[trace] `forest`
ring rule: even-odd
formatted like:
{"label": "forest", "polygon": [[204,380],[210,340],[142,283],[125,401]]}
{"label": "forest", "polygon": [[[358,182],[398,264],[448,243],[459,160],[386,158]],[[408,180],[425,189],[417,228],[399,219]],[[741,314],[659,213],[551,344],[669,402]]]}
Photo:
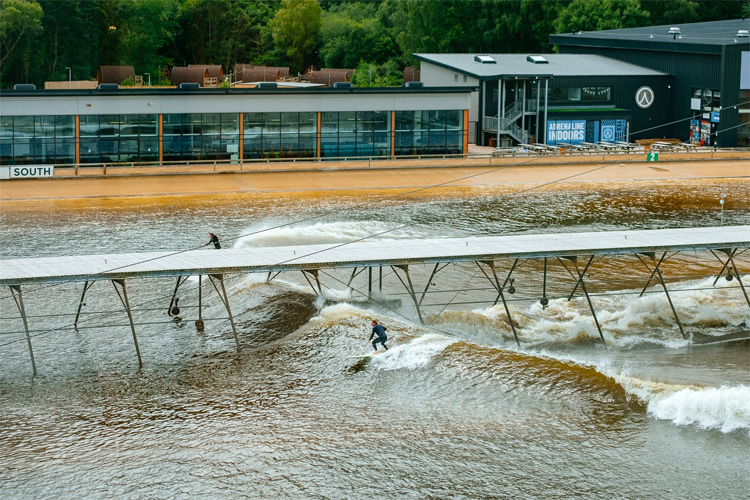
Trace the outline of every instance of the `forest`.
{"label": "forest", "polygon": [[400,86],[404,67],[414,65],[413,52],[442,53],[549,53],[555,49],[548,44],[548,34],[730,19],[750,16],[750,2],[740,1],[646,0],[151,0],[0,0],[0,86],[7,89],[18,83],[32,83],[41,89],[47,80],[94,80],[99,65],[132,65],[138,75],[153,75],[153,85],[167,85],[169,68],[191,64],[222,64],[228,74],[237,63],[290,67],[293,76],[311,66],[322,68],[356,68],[352,82],[358,86]]}

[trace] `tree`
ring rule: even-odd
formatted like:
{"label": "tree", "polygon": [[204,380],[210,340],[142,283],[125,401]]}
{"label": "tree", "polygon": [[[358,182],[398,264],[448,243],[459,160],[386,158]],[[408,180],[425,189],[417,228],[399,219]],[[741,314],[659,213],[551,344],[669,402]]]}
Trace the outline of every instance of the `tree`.
{"label": "tree", "polygon": [[29,82],[29,74],[34,58],[35,37],[43,31],[41,20],[43,16],[42,7],[37,3],[24,0],[3,0],[0,6],[0,54],[0,79],[5,82],[5,75],[12,76],[11,80]]}
{"label": "tree", "polygon": [[639,0],[574,0],[561,12],[554,24],[558,33],[572,32],[581,30],[586,31],[594,31],[635,27],[648,24],[649,12],[642,9]]}
{"label": "tree", "polygon": [[390,60],[381,65],[363,62],[358,65],[351,78],[351,82],[354,86],[361,87],[387,87],[400,86],[403,79],[403,75],[400,66],[396,60]]}
{"label": "tree", "polygon": [[44,11],[43,23],[44,31],[40,41],[40,46],[44,59],[42,73],[37,77],[41,80],[68,80],[67,67],[71,68],[71,78],[81,80],[95,77],[99,62],[100,30],[100,11],[98,2],[87,0],[38,0]]}
{"label": "tree", "polygon": [[302,71],[307,64],[315,60],[315,52],[319,45],[319,39],[321,26],[322,10],[317,0],[282,0],[281,7],[269,24],[275,45],[284,51],[295,71]]}
{"label": "tree", "polygon": [[323,42],[320,51],[320,58],[324,66],[328,67],[349,68],[355,68],[362,59],[372,63],[381,64],[397,55],[397,45],[386,28],[378,18],[378,5],[356,2],[333,7],[332,10],[323,14],[321,34]]}

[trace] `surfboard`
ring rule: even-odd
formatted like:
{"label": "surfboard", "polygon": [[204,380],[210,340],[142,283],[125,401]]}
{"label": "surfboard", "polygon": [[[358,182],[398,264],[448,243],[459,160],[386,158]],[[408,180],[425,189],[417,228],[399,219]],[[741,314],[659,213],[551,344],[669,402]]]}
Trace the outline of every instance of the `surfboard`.
{"label": "surfboard", "polygon": [[349,356],[352,358],[368,358],[379,354],[383,354],[380,352],[371,352],[371,353],[360,355]]}

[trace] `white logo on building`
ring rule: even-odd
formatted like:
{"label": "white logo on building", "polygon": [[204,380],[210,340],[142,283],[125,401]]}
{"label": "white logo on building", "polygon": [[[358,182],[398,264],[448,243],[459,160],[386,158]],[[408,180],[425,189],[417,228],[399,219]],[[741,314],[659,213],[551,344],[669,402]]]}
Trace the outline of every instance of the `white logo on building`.
{"label": "white logo on building", "polygon": [[653,89],[647,86],[642,86],[637,90],[635,99],[638,106],[643,109],[649,108],[653,104],[654,100],[654,93]]}
{"label": "white logo on building", "polygon": [[601,127],[601,136],[602,140],[607,141],[615,141],[615,125],[607,125]]}

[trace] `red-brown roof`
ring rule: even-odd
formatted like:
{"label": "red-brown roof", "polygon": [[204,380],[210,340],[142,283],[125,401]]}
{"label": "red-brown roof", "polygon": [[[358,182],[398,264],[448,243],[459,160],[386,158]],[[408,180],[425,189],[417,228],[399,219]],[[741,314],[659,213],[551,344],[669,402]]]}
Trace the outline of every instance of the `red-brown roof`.
{"label": "red-brown roof", "polygon": [[135,72],[133,66],[99,66],[97,73],[97,83],[115,83],[120,84],[128,78],[135,80]]}

